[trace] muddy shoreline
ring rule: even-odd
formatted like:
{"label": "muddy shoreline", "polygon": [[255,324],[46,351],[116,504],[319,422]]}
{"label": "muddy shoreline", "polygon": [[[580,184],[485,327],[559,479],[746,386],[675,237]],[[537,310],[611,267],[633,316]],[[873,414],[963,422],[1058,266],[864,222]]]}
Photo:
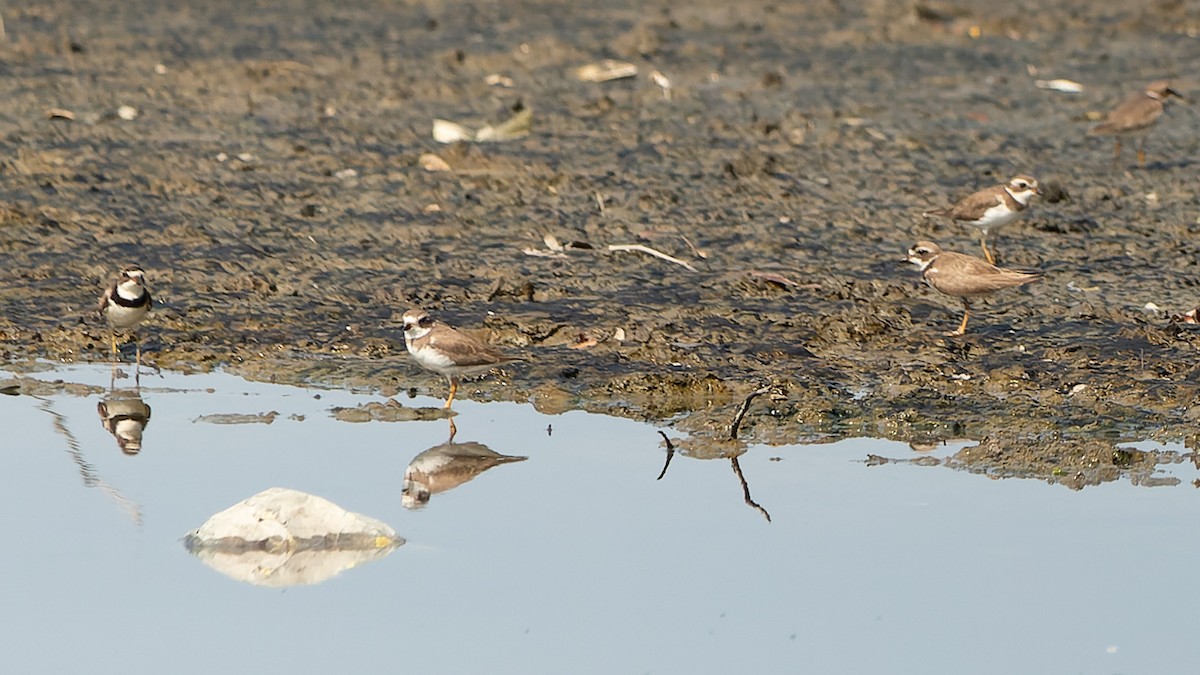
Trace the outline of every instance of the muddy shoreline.
{"label": "muddy shoreline", "polygon": [[[1149,167],[1112,163],[1110,142],[1085,136],[1089,118],[1152,78],[1175,77],[1183,94],[1200,98],[1200,82],[1186,79],[1200,56],[1200,14],[1181,3],[1136,10],[1117,2],[1009,5],[996,15],[982,1],[913,6],[876,2],[775,4],[581,7],[551,2],[488,4],[213,3],[181,13],[137,0],[112,7],[61,2],[5,6],[0,72],[9,92],[0,115],[0,246],[7,264],[0,281],[0,339],[6,360],[104,361],[106,329],[89,314],[104,283],[127,260],[145,266],[160,305],[142,335],[149,363],[188,372],[219,367],[253,379],[441,395],[443,383],[408,360],[392,319],[419,305],[530,360],[464,388],[476,400],[528,400],[545,412],[582,409],[669,423],[699,438],[721,439],[748,393],[767,386],[742,423],[742,441],[776,443],[867,435],[924,443],[950,438],[986,439],[1033,474],[1050,478],[1073,461],[1116,466],[1115,443],[1151,439],[1196,444],[1199,332],[1169,319],[1198,305],[1200,112],[1176,105],[1147,141]],[[942,337],[959,319],[957,303],[925,289],[900,257],[917,237],[977,255],[973,232],[919,217],[923,211],[1022,171],[1052,186],[1051,197],[994,240],[1003,265],[1045,270],[1046,281],[984,302],[964,338]],[[520,105],[535,113],[529,137],[504,143],[440,145],[430,138],[435,117],[476,125],[502,120]],[[639,77],[596,85],[572,77],[573,68],[607,56],[638,64]],[[696,271],[638,253],[606,251],[610,244],[644,244],[688,262]],[[1035,87],[1039,78],[1070,78],[1086,85],[1075,95]],[[542,258],[545,235],[592,247]],[[436,153],[451,171],[427,172],[417,160]],[[646,75],[655,69],[670,79],[670,98]],[[492,73],[512,78],[512,88],[486,84]],[[116,114],[122,104],[139,112],[131,121]]]}

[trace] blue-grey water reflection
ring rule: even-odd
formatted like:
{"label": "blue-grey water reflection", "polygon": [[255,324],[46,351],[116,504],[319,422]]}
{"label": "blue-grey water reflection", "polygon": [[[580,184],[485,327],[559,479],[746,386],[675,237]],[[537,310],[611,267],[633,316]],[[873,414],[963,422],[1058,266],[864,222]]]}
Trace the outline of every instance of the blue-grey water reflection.
{"label": "blue-grey water reflection", "polygon": [[[340,423],[328,409],[358,405],[379,397],[249,383],[223,374],[142,376],[139,399],[154,415],[133,455],[95,415],[109,393],[107,368],[77,367],[27,376],[93,385],[0,398],[7,431],[0,456],[6,554],[1,559],[4,672],[160,673],[271,672],[575,673],[880,672],[1062,673],[1191,672],[1199,655],[1190,624],[1200,592],[1187,582],[1200,558],[1193,524],[1200,512],[1192,465],[1174,465],[1182,484],[1148,489],[1119,480],[1077,492],[1033,480],[1011,480],[913,465],[869,466],[866,456],[917,457],[905,444],[859,439],[824,445],[746,448],[731,457],[675,456],[661,481],[665,455],[656,427],[577,412],[548,418],[523,405],[458,403],[456,443],[479,445],[466,453],[521,458],[430,493],[426,509],[404,508],[406,472],[419,456],[447,444],[447,421]],[[388,554],[311,585],[274,588],[237,581],[207,567],[186,550],[181,538],[223,509],[273,486],[299,490],[386,524],[407,542]],[[967,442],[936,450],[947,457]],[[405,405],[438,405],[422,398]]]}

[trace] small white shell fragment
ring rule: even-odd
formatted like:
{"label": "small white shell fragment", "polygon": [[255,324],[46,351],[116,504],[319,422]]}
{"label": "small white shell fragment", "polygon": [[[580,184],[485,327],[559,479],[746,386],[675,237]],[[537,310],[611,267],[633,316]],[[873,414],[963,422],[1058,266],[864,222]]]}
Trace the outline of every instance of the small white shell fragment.
{"label": "small white shell fragment", "polygon": [[620,79],[635,77],[638,72],[637,66],[631,63],[610,59],[583,65],[576,69],[575,73],[579,80],[600,83]]}
{"label": "small white shell fragment", "polygon": [[419,158],[418,163],[425,171],[436,172],[450,171],[451,167],[447,162],[435,154],[429,153],[424,153]]}
{"label": "small white shell fragment", "polygon": [[549,250],[557,252],[562,252],[564,248],[553,234],[546,234],[543,238],[544,243]]}
{"label": "small white shell fragment", "polygon": [[356,170],[352,168],[347,168],[338,171],[334,173],[334,177],[340,179],[344,179],[356,177],[358,175]]}
{"label": "small white shell fragment", "polygon": [[1145,313],[1158,314],[1161,310],[1155,303],[1151,302],[1147,302],[1142,309]]}
{"label": "small white shell fragment", "polygon": [[626,333],[624,329],[618,326],[614,331],[613,336],[614,339],[619,342],[624,342],[626,339]]}
{"label": "small white shell fragment", "polygon": [[1073,396],[1083,391],[1089,387],[1085,384],[1075,384],[1071,389],[1068,396]]}
{"label": "small white shell fragment", "polygon": [[429,214],[438,213],[442,211],[440,205],[436,203],[430,203],[423,208],[423,213]]}
{"label": "small white shell fragment", "polygon": [[49,119],[63,119],[72,121],[75,120],[75,115],[72,111],[60,108],[51,108],[46,110],[46,117]]}
{"label": "small white shell fragment", "polygon": [[565,253],[532,248],[528,247],[523,249],[522,248],[522,253],[527,256],[547,258],[565,258],[567,257]]}
{"label": "small white shell fragment", "polygon": [[485,84],[492,86],[499,86],[507,88],[514,88],[514,80],[510,77],[505,76],[498,73],[493,73],[485,76]]}
{"label": "small white shell fragment", "polygon": [[154,66],[154,71],[156,74],[163,75],[167,73],[168,69],[166,65],[162,63],[159,63]]}
{"label": "small white shell fragment", "polygon": [[435,119],[433,122],[433,138],[436,142],[443,143],[453,143],[459,141],[471,141],[475,140],[475,133],[466,127],[456,123],[441,119]]}
{"label": "small white shell fragment", "polygon": [[236,156],[238,160],[247,163],[252,162],[256,159],[254,155],[250,153],[242,152],[244,153],[240,153]]}
{"label": "small white shell fragment", "polygon": [[475,135],[475,140],[480,142],[513,140],[528,136],[532,127],[532,108],[523,108],[507,120],[497,125],[487,125],[479,129]]}
{"label": "small white shell fragment", "polygon": [[122,105],[117,110],[117,115],[121,120],[131,121],[137,118],[139,114],[138,110],[134,107],[129,105]]}
{"label": "small white shell fragment", "polygon": [[527,136],[530,132],[532,127],[532,108],[524,108],[513,114],[508,120],[496,125],[486,125],[475,132],[462,125],[444,119],[435,119],[433,123],[433,137],[435,141],[442,143],[451,143],[459,141],[468,141],[483,142],[513,140]]}
{"label": "small white shell fragment", "polygon": [[653,82],[663,90],[664,99],[665,98],[669,100],[671,97],[671,93],[672,85],[669,79],[659,71],[654,70],[650,73],[650,77]]}
{"label": "small white shell fragment", "polygon": [[1083,93],[1084,87],[1081,83],[1066,79],[1053,79],[1051,80],[1035,80],[1035,86],[1039,88],[1058,91],[1068,93]]}
{"label": "small white shell fragment", "polygon": [[228,160],[228,156],[225,152],[221,152],[216,155],[216,160],[219,162],[225,162]]}

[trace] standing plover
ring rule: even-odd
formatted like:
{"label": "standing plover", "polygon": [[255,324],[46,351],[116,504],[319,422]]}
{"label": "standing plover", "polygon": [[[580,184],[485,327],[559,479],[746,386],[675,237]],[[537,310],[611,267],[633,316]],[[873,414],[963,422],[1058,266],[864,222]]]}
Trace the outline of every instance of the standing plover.
{"label": "standing plover", "polygon": [[926,211],[923,215],[947,217],[957,221],[965,223],[981,230],[981,246],[988,262],[995,264],[995,259],[986,245],[988,233],[1017,220],[1022,216],[1033,196],[1041,194],[1037,180],[1027,175],[1019,175],[1012,178],[1007,184],[999,185],[978,191],[950,206]]}
{"label": "standing plover", "polygon": [[1114,135],[1114,162],[1120,162],[1122,137],[1133,137],[1137,139],[1139,166],[1145,166],[1144,138],[1164,112],[1166,100],[1172,96],[1183,98],[1181,94],[1170,88],[1168,80],[1158,80],[1147,85],[1144,90],[1132,95],[1109,112],[1105,120],[1091,129],[1089,135]]}
{"label": "standing plover", "polygon": [[970,300],[1006,288],[1022,285],[1042,279],[1041,273],[1019,271],[1001,268],[976,257],[964,254],[943,251],[937,244],[926,241],[919,241],[910,248],[906,260],[918,266],[922,271],[923,280],[930,286],[941,293],[960,298],[965,311],[962,322],[956,330],[946,334],[953,336],[962,335],[965,331],[971,310]]}
{"label": "standing plover", "polygon": [[402,317],[405,342],[408,351],[421,366],[445,376],[450,384],[449,395],[444,407],[451,407],[461,376],[483,373],[517,360],[504,354],[491,345],[477,338],[459,331],[448,325],[435,321],[425,310],[409,309]]}
{"label": "standing plover", "polygon": [[137,362],[140,366],[140,341],[135,330],[149,313],[153,305],[152,297],[145,284],[145,274],[141,266],[131,265],[122,270],[119,278],[100,296],[98,310],[105,318],[109,326],[112,355],[116,357],[118,353],[115,333],[127,331],[133,332],[137,346]]}

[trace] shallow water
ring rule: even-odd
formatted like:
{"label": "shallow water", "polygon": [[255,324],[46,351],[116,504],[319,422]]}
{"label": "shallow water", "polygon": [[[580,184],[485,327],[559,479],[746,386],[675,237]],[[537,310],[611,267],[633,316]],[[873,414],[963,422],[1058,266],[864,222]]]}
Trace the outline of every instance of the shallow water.
{"label": "shallow water", "polygon": [[[407,671],[437,673],[965,672],[982,673],[1184,673],[1199,655],[1190,622],[1200,593],[1189,580],[1200,556],[1193,525],[1200,512],[1190,464],[1168,465],[1181,485],[1146,489],[1121,481],[1076,492],[1032,480],[1001,480],[913,465],[868,466],[867,454],[918,458],[905,444],[859,439],[814,446],[751,447],[738,460],[753,497],[772,518],[748,506],[730,462],[676,456],[660,481],[664,452],[655,426],[578,412],[549,417],[520,404],[456,402],[457,442],[478,441],[500,454],[529,456],[525,462],[500,465],[412,510],[402,507],[404,469],[418,453],[447,441],[447,422],[337,422],[328,409],[380,400],[378,396],[248,382],[229,375],[144,374],[140,393],[153,412],[139,454],[124,455],[96,413],[109,379],[109,368],[80,366],[22,376],[94,385],[92,392],[0,397],[8,432],[0,470],[7,554],[0,557],[6,672],[150,673]],[[235,581],[200,562],[185,549],[181,538],[217,512],[272,485],[302,490],[390,524],[407,542],[387,555],[311,585],[276,588]],[[275,411],[272,423],[219,424],[242,419]],[[962,446],[949,443],[935,452],[947,456]],[[420,397],[405,405],[439,405]]]}

